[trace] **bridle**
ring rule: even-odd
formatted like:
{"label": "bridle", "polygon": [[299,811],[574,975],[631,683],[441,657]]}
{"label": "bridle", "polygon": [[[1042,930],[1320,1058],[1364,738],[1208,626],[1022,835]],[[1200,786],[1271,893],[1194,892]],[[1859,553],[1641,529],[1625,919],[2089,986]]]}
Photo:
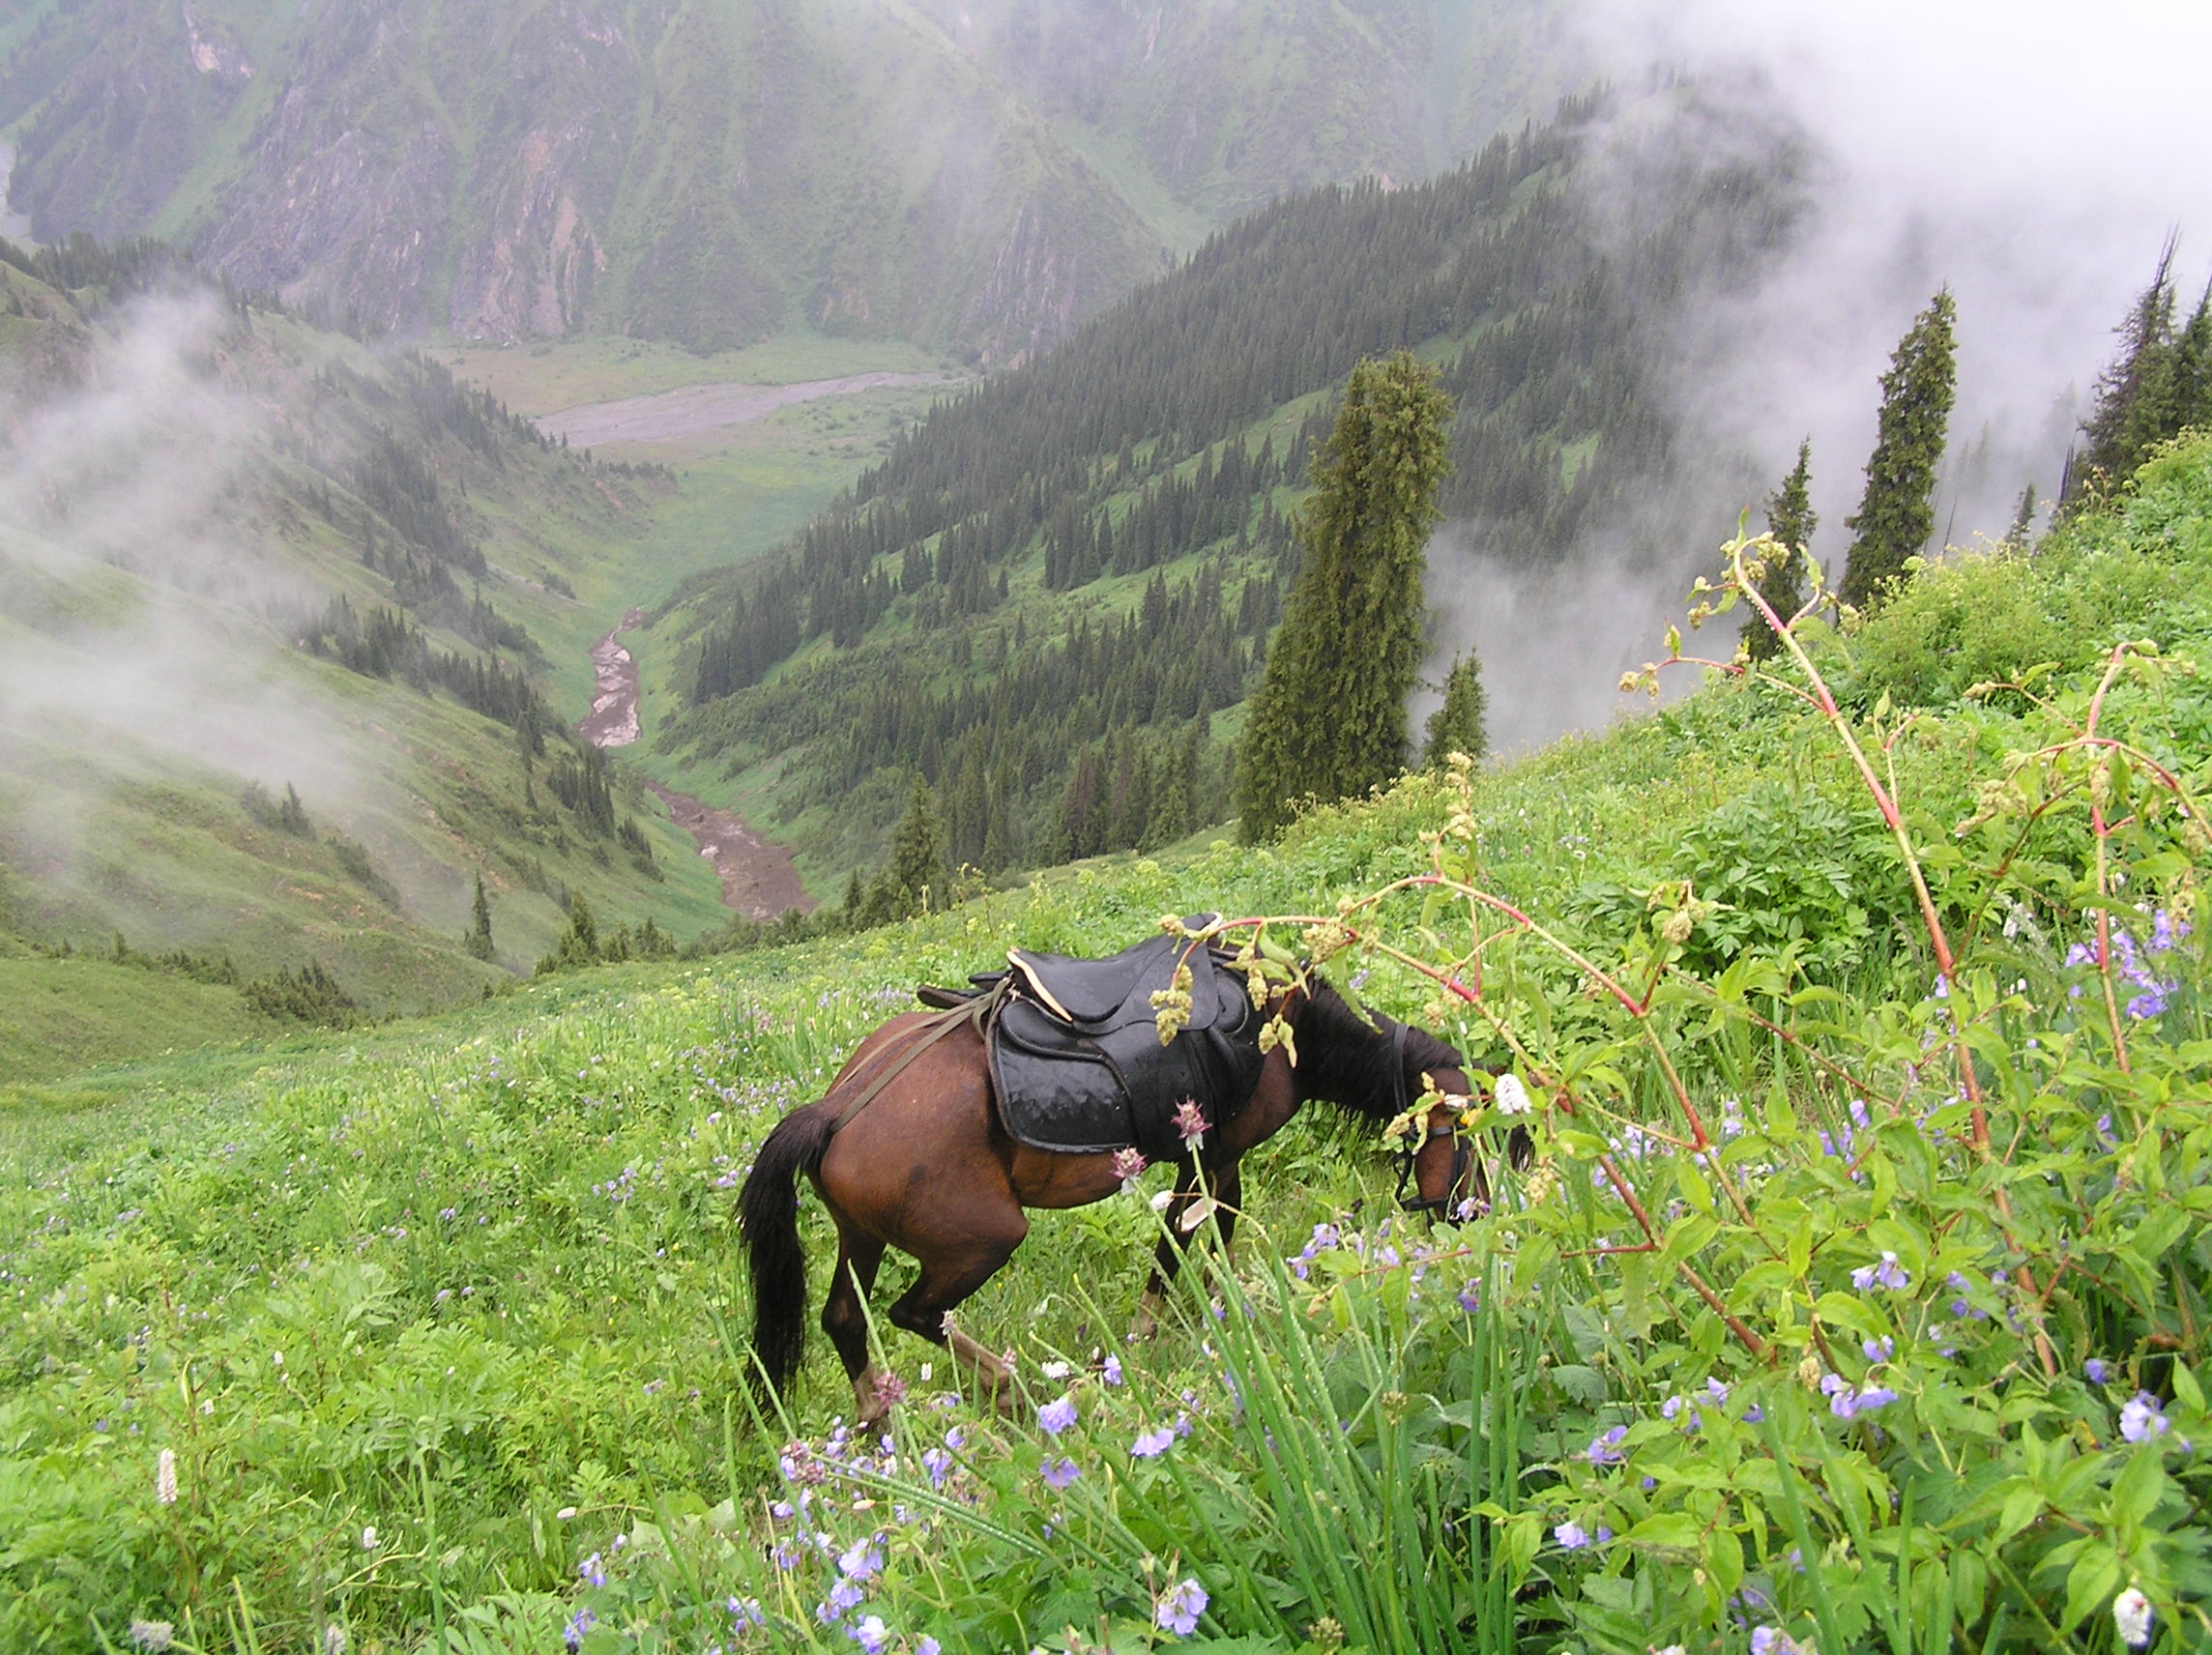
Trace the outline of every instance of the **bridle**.
{"label": "bridle", "polygon": [[[1409,1213],[1446,1213],[1455,1204],[1455,1193],[1470,1172],[1472,1155],[1468,1136],[1455,1122],[1440,1127],[1431,1124],[1421,1141],[1409,1138],[1397,1152],[1399,1167],[1395,1198],[1401,1209]],[[1412,1184],[1418,1155],[1428,1143],[1442,1137],[1453,1140],[1451,1167],[1441,1197],[1420,1198],[1416,1184],[1410,1198],[1408,1185]],[[1403,1117],[1411,1107],[1407,1094],[1404,1054],[1408,1026],[1398,1022],[1393,1031],[1391,1073],[1396,1113]]]}

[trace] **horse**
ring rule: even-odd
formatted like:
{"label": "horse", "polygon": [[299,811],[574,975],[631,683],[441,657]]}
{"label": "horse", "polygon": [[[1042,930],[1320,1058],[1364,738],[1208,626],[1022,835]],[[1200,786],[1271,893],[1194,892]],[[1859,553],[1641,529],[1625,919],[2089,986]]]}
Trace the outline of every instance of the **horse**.
{"label": "horse", "polygon": [[[1121,1191],[1127,1163],[1113,1154],[1045,1151],[1013,1139],[996,1109],[982,1019],[908,1012],[867,1034],[819,1101],[789,1113],[765,1139],[737,1203],[754,1298],[753,1351],[771,1394],[783,1394],[802,1358],[808,1292],[798,1224],[797,1177],[804,1173],[833,1220],[839,1241],[834,1275],[820,1320],[851,1380],[861,1426],[877,1428],[904,1387],[870,1360],[866,1302],[888,1245],[918,1262],[920,1277],[888,1311],[889,1322],[947,1350],[1003,1413],[1019,1412],[1010,1367],[952,1324],[952,1313],[1005,1263],[1028,1234],[1026,1209],[1080,1207]],[[1458,1125],[1470,1087],[1462,1055],[1425,1031],[1360,1013],[1317,976],[1272,993],[1266,1010],[1287,1024],[1293,1039],[1267,1053],[1249,1095],[1217,1104],[1217,1119],[1179,1157],[1165,1228],[1137,1320],[1144,1335],[1196,1230],[1209,1219],[1226,1252],[1241,1201],[1240,1160],[1310,1101],[1325,1101],[1377,1124],[1403,1116],[1430,1088],[1457,1102],[1432,1103],[1421,1138],[1404,1148],[1399,1196],[1409,1210],[1436,1213],[1470,1199],[1487,1206],[1489,1186]],[[1409,1176],[1420,1199],[1404,1199]]]}

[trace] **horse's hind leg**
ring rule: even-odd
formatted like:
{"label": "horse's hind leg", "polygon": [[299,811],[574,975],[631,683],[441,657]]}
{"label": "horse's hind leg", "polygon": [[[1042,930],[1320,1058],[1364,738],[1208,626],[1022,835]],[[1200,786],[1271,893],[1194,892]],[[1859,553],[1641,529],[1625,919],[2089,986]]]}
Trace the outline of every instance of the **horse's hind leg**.
{"label": "horse's hind leg", "polygon": [[879,1374],[870,1361],[865,1299],[873,1287],[885,1247],[884,1242],[838,1219],[839,1246],[832,1283],[821,1316],[822,1327],[834,1345],[854,1388],[860,1428],[873,1428],[888,1410]]}
{"label": "horse's hind leg", "polygon": [[923,1255],[920,1279],[888,1312],[888,1319],[896,1325],[948,1349],[956,1360],[973,1373],[981,1390],[1003,1414],[1019,1412],[1011,1372],[1002,1360],[966,1335],[946,1325],[951,1311],[983,1285],[1005,1262],[1026,1234],[1027,1222],[1016,1205],[1010,1209],[1011,1222],[996,1236],[974,1236],[956,1253]]}

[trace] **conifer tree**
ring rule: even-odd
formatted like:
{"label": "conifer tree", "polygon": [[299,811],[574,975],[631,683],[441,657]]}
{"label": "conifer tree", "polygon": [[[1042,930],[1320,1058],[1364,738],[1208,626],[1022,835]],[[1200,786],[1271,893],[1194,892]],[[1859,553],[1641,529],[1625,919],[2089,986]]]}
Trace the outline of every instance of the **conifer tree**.
{"label": "conifer tree", "polygon": [[475,958],[488,962],[495,958],[490,907],[480,872],[475,879],[472,927],[465,941],[467,951]]}
{"label": "conifer tree", "polygon": [[1357,795],[1395,776],[1406,763],[1408,737],[1406,699],[1416,682],[1423,645],[1425,545],[1438,517],[1437,493],[1449,469],[1446,441],[1453,409],[1431,369],[1403,350],[1383,360],[1365,360],[1353,370],[1334,429],[1310,465],[1317,491],[1302,509],[1297,531],[1306,556],[1252,705],[1237,774],[1242,836],[1253,842],[1278,831],[1308,794],[1326,800]]}
{"label": "conifer tree", "polygon": [[1863,610],[1878,603],[1887,585],[1903,576],[1906,560],[1920,553],[1932,534],[1935,477],[1945,445],[1948,418],[1955,400],[1955,302],[1947,288],[1940,289],[1903,337],[1881,381],[1883,394],[1876,448],[1866,466],[1867,485],[1858,510],[1846,524],[1855,533],[1839,594],[1842,602]]}
{"label": "conifer tree", "polygon": [[[1819,521],[1809,497],[1810,438],[1802,440],[1796,465],[1763,504],[1769,534],[1784,551],[1771,560],[1756,585],[1760,594],[1777,615],[1788,621],[1806,601],[1805,579],[1809,542]],[[1781,652],[1781,640],[1756,609],[1744,624],[1745,651],[1752,661],[1766,660]]]}
{"label": "conifer tree", "polygon": [[2081,480],[2098,476],[2115,483],[2131,475],[2151,444],[2168,434],[2172,416],[2174,353],[2173,323],[2175,297],[2170,274],[2177,244],[2169,237],[2163,249],[2150,283],[2138,298],[2118,330],[2121,343],[2117,357],[2098,375],[2093,411],[2081,426],[2086,441],[2075,478]]}
{"label": "conifer tree", "polygon": [[889,857],[882,879],[890,917],[903,917],[922,911],[932,892],[942,893],[944,886],[945,844],[930,787],[924,775],[917,773],[906,809],[893,833]]}
{"label": "conifer tree", "polygon": [[2023,550],[2029,546],[2038,503],[2035,485],[2031,479],[2024,487],[2017,507],[2015,517],[2003,540],[2002,544]]}
{"label": "conifer tree", "polygon": [[1479,659],[1471,648],[1454,661],[1445,681],[1443,701],[1430,716],[1425,731],[1424,768],[1441,770],[1454,751],[1479,761],[1487,751],[1486,696],[1481,681]]}

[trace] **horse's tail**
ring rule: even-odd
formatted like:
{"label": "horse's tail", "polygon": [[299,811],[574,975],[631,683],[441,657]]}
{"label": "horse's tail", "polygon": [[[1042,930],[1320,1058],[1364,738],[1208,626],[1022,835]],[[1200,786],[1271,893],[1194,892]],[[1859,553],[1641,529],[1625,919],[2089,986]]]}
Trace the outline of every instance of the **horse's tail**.
{"label": "horse's tail", "polygon": [[747,1254],[754,1300],[753,1347],[771,1389],[780,1395],[798,1369],[804,1348],[807,1296],[804,1255],[798,1234],[796,1176],[801,1172],[812,1174],[819,1166],[835,1128],[835,1115],[819,1102],[789,1114],[769,1135],[739,1196],[739,1228]]}

